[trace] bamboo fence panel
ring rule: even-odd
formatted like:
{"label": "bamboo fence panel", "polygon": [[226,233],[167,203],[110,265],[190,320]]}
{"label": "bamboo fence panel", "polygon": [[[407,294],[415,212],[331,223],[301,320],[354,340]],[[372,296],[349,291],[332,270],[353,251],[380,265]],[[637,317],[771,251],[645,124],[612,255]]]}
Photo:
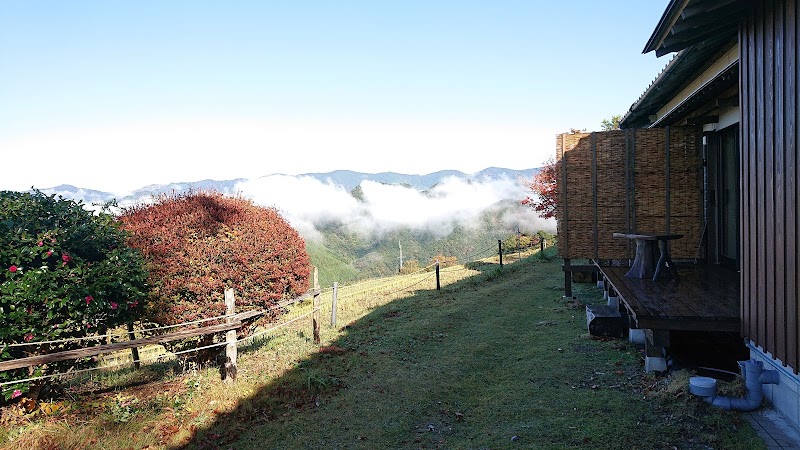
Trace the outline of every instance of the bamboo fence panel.
{"label": "bamboo fence panel", "polygon": [[563,258],[581,259],[628,259],[633,257],[632,248],[628,240],[611,237],[614,232],[632,230],[649,233],[665,233],[684,234],[683,238],[670,242],[673,259],[688,259],[697,257],[702,235],[702,186],[701,129],[697,127],[671,127],[658,129],[624,130],[590,133],[571,133],[558,135],[556,140],[558,176],[557,191],[557,230],[559,235],[558,250]]}

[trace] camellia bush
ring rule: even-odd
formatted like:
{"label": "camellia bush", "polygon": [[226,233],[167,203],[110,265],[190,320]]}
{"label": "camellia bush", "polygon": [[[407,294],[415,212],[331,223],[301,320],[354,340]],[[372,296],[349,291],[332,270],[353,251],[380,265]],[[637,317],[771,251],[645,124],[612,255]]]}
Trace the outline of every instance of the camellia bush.
{"label": "camellia bush", "polygon": [[[0,361],[93,345],[101,342],[94,340],[62,340],[106,333],[108,329],[133,321],[141,315],[145,306],[147,273],[142,255],[125,244],[125,235],[112,215],[104,212],[95,213],[84,208],[82,203],[44,194],[38,191],[27,193],[0,190],[0,324]],[[74,361],[49,363],[46,367],[0,372],[0,382],[25,379],[65,370],[82,363]],[[6,401],[19,396],[41,383],[23,383],[3,386],[3,396]]]}
{"label": "camellia bush", "polygon": [[148,318],[157,324],[170,325],[225,315],[224,289],[235,289],[237,310],[250,309],[271,309],[282,299],[292,298],[306,292],[309,286],[310,262],[303,240],[274,208],[261,207],[244,198],[227,196],[211,191],[168,195],[157,198],[154,203],[138,205],[125,210],[120,217],[124,229],[130,233],[128,244],[142,252],[149,265],[151,291],[148,310]]}

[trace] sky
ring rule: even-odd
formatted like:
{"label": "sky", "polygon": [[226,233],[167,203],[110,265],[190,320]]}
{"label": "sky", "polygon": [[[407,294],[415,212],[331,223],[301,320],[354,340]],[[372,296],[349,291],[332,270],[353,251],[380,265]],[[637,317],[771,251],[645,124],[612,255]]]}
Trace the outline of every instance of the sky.
{"label": "sky", "polygon": [[469,174],[493,166],[519,170],[538,167],[555,153],[555,136],[572,128],[598,130],[602,119],[625,113],[669,61],[640,53],[669,1],[663,0],[542,2],[530,0],[320,1],[171,1],[5,0],[0,3],[0,189],[23,190],[69,184],[85,188],[122,193],[151,184],[210,179],[256,178],[272,174],[297,174],[345,169],[373,173],[389,171],[419,175],[452,168]]}

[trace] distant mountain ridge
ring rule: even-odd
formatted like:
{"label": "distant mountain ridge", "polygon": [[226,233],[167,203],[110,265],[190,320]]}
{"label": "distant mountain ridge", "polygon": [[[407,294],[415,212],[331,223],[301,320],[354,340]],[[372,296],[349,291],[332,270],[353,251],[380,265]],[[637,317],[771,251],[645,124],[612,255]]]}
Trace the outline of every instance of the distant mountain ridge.
{"label": "distant mountain ridge", "polygon": [[[386,184],[410,186],[418,190],[426,190],[451,177],[476,180],[496,179],[504,177],[515,179],[532,177],[540,168],[517,170],[495,167],[490,167],[470,175],[456,170],[444,170],[422,175],[406,174],[392,172],[366,173],[347,170],[338,170],[330,172],[300,174],[295,177],[312,177],[322,182],[340,185],[348,190],[352,190],[365,180]],[[39,190],[48,195],[60,195],[64,197],[82,201],[87,204],[100,203],[116,200],[122,203],[145,199],[162,194],[178,193],[190,190],[213,190],[225,193],[235,193],[236,185],[248,179],[242,178],[228,180],[213,180],[209,179],[190,182],[175,182],[161,185],[157,184],[145,186],[121,197],[113,193],[69,185],[61,185]],[[283,174],[273,174],[268,176],[279,175]]]}
{"label": "distant mountain ridge", "polygon": [[447,178],[454,177],[479,180],[489,178],[498,178],[505,176],[514,179],[521,177],[529,178],[539,170],[538,168],[521,170],[515,170],[495,167],[491,167],[472,174],[468,174],[455,170],[444,170],[422,175],[415,175],[390,172],[384,172],[372,174],[345,170],[340,170],[324,173],[309,173],[298,176],[309,176],[324,182],[330,181],[352,190],[363,181],[367,180],[387,184],[394,184],[407,185],[419,190],[428,189]]}

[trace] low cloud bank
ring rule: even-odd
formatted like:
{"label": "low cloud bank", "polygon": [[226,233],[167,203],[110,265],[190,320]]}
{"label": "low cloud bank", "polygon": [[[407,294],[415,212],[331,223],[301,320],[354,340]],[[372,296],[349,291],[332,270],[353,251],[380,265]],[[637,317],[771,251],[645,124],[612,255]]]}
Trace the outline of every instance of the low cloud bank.
{"label": "low cloud bank", "polygon": [[441,236],[449,234],[455,226],[475,227],[487,211],[497,226],[512,231],[534,232],[541,229],[555,231],[555,221],[540,219],[530,208],[519,206],[519,202],[526,194],[524,187],[516,180],[505,178],[470,180],[456,177],[448,178],[427,191],[421,192],[408,187],[363,181],[360,186],[362,201],[358,200],[342,186],[305,176],[274,175],[237,183],[235,191],[261,205],[275,207],[305,238],[314,239],[319,237],[317,225],[335,221],[342,222],[355,231],[371,234],[406,228],[428,231]]}

